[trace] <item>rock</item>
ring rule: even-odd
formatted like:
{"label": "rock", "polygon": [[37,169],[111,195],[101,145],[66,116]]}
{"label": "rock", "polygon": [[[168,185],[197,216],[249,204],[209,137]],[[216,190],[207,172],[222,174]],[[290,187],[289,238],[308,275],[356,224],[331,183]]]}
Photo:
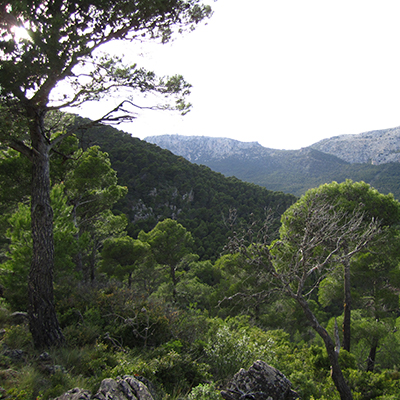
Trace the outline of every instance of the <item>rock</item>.
{"label": "rock", "polygon": [[48,362],[51,361],[51,357],[48,352],[43,352],[43,353],[39,355],[39,360],[44,362]]}
{"label": "rock", "polygon": [[[19,375],[18,371],[17,371],[10,368],[6,369],[0,369],[0,379],[4,382],[15,378]],[[2,398],[0,393],[0,399]]]}
{"label": "rock", "polygon": [[[131,376],[124,376],[124,378],[134,390],[137,398],[139,399],[137,400],[153,400],[153,397],[149,389],[151,389],[149,387],[139,380]],[[151,385],[149,381],[150,387]]]}
{"label": "rock", "polygon": [[45,370],[52,375],[58,373],[66,374],[67,372],[67,371],[63,366],[59,365],[50,365],[45,367]]}
{"label": "rock", "polygon": [[255,150],[256,152],[263,151],[264,148],[257,142],[243,142],[227,138],[220,138],[201,136],[167,135],[150,136],[143,139],[147,142],[155,144],[162,148],[167,149],[176,155],[181,156],[192,162],[199,164],[205,164],[209,161],[217,159],[223,159],[228,158],[234,155],[241,155],[246,157],[246,153],[250,150]]}
{"label": "rock", "polygon": [[14,361],[18,361],[22,360],[25,356],[25,352],[23,350],[17,349],[5,349],[3,353],[6,356],[10,358]]}
{"label": "rock", "polygon": [[117,377],[117,380],[111,379],[107,379],[103,380],[100,386],[99,390],[96,395],[95,394],[92,399],[101,400],[154,400],[146,386],[141,382],[135,378],[131,376],[125,376],[122,379]]}
{"label": "rock", "polygon": [[88,391],[82,389],[76,388],[69,391],[53,400],[153,400],[153,398],[145,384],[144,384],[132,376],[124,376],[123,378],[111,379],[111,378],[103,380],[97,393],[93,395]]}
{"label": "rock", "polygon": [[333,155],[351,163],[365,163],[377,165],[393,162],[400,162],[400,127],[372,131],[356,134],[348,134],[336,136],[322,140],[312,145],[311,147],[325,153]]}
{"label": "rock", "polygon": [[90,391],[84,390],[79,388],[75,388],[70,390],[61,396],[60,396],[53,400],[90,400],[91,396],[91,395]]}
{"label": "rock", "polygon": [[299,398],[298,394],[291,390],[291,382],[278,370],[262,361],[258,360],[247,371],[242,369],[234,375],[233,379],[228,384],[226,389],[221,391],[222,397],[227,400],[251,399],[258,400],[293,400]]}
{"label": "rock", "polygon": [[28,322],[28,313],[26,312],[20,312],[16,311],[18,312],[13,312],[10,316],[15,324],[22,324]]}

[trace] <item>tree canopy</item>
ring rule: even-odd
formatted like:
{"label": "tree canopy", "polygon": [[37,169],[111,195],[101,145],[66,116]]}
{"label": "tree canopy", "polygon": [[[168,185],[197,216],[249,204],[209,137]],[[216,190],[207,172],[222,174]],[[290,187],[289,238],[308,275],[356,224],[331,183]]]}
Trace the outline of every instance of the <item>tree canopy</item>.
{"label": "tree canopy", "polygon": [[[0,83],[2,97],[12,108],[13,112],[21,113],[20,104],[25,110],[28,101],[33,108],[40,107],[41,111],[76,106],[90,100],[97,100],[123,87],[143,92],[156,91],[162,94],[187,94],[189,86],[180,75],[169,79],[159,78],[152,72],[139,68],[136,64],[127,66],[122,63],[120,58],[94,52],[102,45],[114,40],[139,40],[157,39],[163,42],[169,41],[174,32],[192,28],[211,13],[211,8],[194,0],[142,1],[136,2],[121,0],[111,2],[82,0],[73,2],[48,0],[50,1],[12,1],[3,3],[1,11],[1,25],[2,38],[0,49],[2,61]],[[28,36],[22,39],[17,37],[16,32],[17,27],[26,29]],[[63,87],[58,91],[53,91],[62,81]],[[184,108],[182,98],[178,102],[179,108]],[[8,138],[15,143],[15,138]]]}

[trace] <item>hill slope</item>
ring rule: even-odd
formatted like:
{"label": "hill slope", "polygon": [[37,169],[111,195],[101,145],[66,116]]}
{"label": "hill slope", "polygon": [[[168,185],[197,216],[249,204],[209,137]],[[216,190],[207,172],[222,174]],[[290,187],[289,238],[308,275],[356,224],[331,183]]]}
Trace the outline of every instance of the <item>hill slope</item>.
{"label": "hill slope", "polygon": [[276,228],[279,226],[280,216],[296,199],[293,195],[273,192],[259,186],[241,181],[235,178],[227,178],[205,166],[199,166],[154,145],[133,137],[125,132],[106,126],[89,129],[80,139],[83,147],[94,145],[98,145],[109,154],[112,166],[118,173],[119,184],[128,186],[128,194],[116,207],[116,211],[126,214],[129,220],[128,233],[135,238],[141,229],[148,231],[154,227],[158,221],[167,218],[174,218],[183,225],[193,234],[196,244],[196,253],[204,259],[214,259],[220,255],[230,233],[230,227],[226,221],[232,208],[237,210],[237,223],[250,224],[252,218],[260,222],[264,221],[266,210],[271,208],[274,212]]}
{"label": "hill slope", "polygon": [[277,150],[265,148],[257,143],[244,143],[230,139],[192,136],[188,137],[175,135],[150,136],[144,140],[158,145],[199,164],[203,164],[227,176],[235,176],[242,180],[266,187],[270,190],[281,191],[299,196],[309,189],[331,181],[341,182],[348,178],[357,181],[362,180],[370,184],[384,194],[391,192],[400,200],[400,163],[390,163],[377,165],[357,163],[351,163],[336,156],[320,151],[313,146],[297,150]]}

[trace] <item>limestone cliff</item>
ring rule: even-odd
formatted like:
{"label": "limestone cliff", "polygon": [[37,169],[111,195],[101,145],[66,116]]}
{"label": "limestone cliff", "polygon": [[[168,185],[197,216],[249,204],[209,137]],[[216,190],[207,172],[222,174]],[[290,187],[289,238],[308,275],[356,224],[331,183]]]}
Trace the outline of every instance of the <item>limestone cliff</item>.
{"label": "limestone cliff", "polygon": [[264,148],[257,142],[243,142],[226,138],[218,138],[203,136],[164,135],[147,137],[143,140],[147,142],[155,144],[162,148],[167,149],[176,155],[181,156],[194,163],[203,163],[215,159],[225,159],[232,156],[237,156],[248,157],[249,151],[254,156],[260,155],[266,151],[273,150]]}
{"label": "limestone cliff", "polygon": [[359,134],[346,135],[342,135],[329,138],[316,143],[310,147],[315,149],[335,156],[351,163],[366,163],[375,165],[384,164],[391,162],[400,162],[400,127],[395,128],[372,131]]}

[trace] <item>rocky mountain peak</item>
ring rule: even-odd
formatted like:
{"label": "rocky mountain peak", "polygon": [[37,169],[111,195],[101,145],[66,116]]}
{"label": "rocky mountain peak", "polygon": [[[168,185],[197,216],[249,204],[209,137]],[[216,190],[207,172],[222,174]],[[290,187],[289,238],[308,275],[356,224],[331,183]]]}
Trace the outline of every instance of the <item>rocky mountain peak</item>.
{"label": "rocky mountain peak", "polygon": [[157,145],[162,148],[167,149],[176,155],[181,156],[192,162],[204,161],[215,159],[224,159],[237,154],[244,153],[251,149],[259,150],[264,148],[257,142],[243,142],[227,138],[218,138],[203,136],[162,135],[146,137],[144,140]]}
{"label": "rocky mountain peak", "polygon": [[377,165],[392,162],[400,162],[400,127],[395,128],[365,132],[360,134],[350,134],[337,136],[322,140],[309,147],[335,156],[351,163],[365,163]]}

